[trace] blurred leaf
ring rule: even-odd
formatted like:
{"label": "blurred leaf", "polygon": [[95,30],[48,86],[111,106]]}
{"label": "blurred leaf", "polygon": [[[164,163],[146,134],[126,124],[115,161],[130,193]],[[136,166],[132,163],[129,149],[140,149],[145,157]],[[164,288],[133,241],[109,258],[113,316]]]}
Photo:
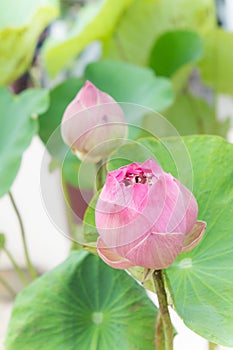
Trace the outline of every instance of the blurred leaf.
{"label": "blurred leaf", "polygon": [[177,96],[187,89],[188,83],[189,85],[189,80],[193,71],[194,68],[192,63],[190,63],[183,66],[177,71],[176,71],[172,77],[172,81],[174,92],[175,90],[175,95]]}
{"label": "blurred leaf", "polygon": [[5,246],[6,238],[5,240],[5,235],[2,233],[0,233],[0,250],[4,248]]}
{"label": "blurred leaf", "polygon": [[[83,251],[76,251],[63,263],[41,277],[20,293],[16,300],[9,326],[6,342],[6,350],[41,350],[67,349],[117,350],[121,349],[134,350],[155,350],[154,338],[157,309],[147,296],[144,289],[124,271],[112,269],[98,258]],[[142,319],[146,326],[142,328]]]}
{"label": "blurred leaf", "polygon": [[203,58],[200,63],[200,67],[203,80],[209,85],[214,88],[216,92],[222,93],[229,94],[233,95],[233,71],[232,67],[233,57],[233,34],[225,31],[221,29],[217,29],[210,32],[205,41],[205,54]]}
{"label": "blurred leaf", "polygon": [[75,187],[79,186],[78,185],[78,175],[80,164],[81,163],[77,157],[70,151],[68,151],[68,152],[62,163],[61,164],[58,160],[58,166],[62,166],[62,174],[65,180],[69,183]]}
{"label": "blurred leaf", "polygon": [[[114,32],[112,37],[107,38],[104,43],[104,58],[119,59],[140,65],[147,65],[151,51],[155,42],[161,34],[168,31],[178,29],[194,30],[203,37],[208,31],[215,27],[216,20],[215,13],[215,5],[213,0],[198,0],[194,1],[186,0],[178,0],[174,1],[166,0],[161,1],[157,0],[146,0],[148,1],[135,0],[132,4],[119,20],[118,25]],[[172,51],[171,56],[175,53]]]}
{"label": "blurred leaf", "polygon": [[[232,237],[233,215],[233,145],[218,136],[190,136],[182,138],[184,142],[183,149],[183,160],[180,152],[180,158],[175,159],[171,152],[179,146],[180,138],[170,138],[158,140],[152,138],[138,140],[142,150],[146,150],[145,154],[141,156],[140,161],[147,159],[148,153],[152,154],[165,171],[170,172],[173,176],[186,178],[194,176],[193,191],[198,203],[199,211],[198,218],[207,222],[207,230],[203,239],[196,248],[189,252],[181,255],[167,271],[171,292],[176,310],[187,326],[200,335],[213,342],[227,346],[233,346],[233,281],[232,277],[233,263],[233,242]],[[115,157],[119,156],[119,161],[124,154],[131,152],[130,159],[135,160],[138,152],[129,144],[129,150],[126,145],[116,151]],[[141,281],[143,269],[138,267],[130,269],[130,272]],[[192,167],[190,170],[186,162],[186,149],[190,157]],[[151,288],[151,283],[146,287]],[[183,165],[178,163],[183,161]]]}
{"label": "blurred leaf", "polygon": [[158,75],[170,77],[180,68],[185,65],[191,62],[195,62],[202,57],[203,53],[202,41],[200,37],[195,31],[180,30],[163,33],[155,43],[151,52],[150,59],[150,66],[155,72]]}
{"label": "blurred leaf", "polygon": [[125,63],[114,61],[101,61],[92,63],[87,66],[85,73],[86,78],[93,82],[98,88],[108,93],[118,102],[125,102],[143,105],[143,106],[160,111],[169,106],[173,101],[173,96],[172,85],[168,79],[155,76],[152,70]]}
{"label": "blurred leaf", "polygon": [[16,96],[12,95],[6,88],[0,88],[0,163],[1,164],[0,181],[1,185],[0,190],[0,197],[9,191],[20,166],[21,160],[23,153],[29,145],[33,137],[37,131],[38,124],[36,119],[31,117],[46,110],[49,102],[47,90],[30,89]]}
{"label": "blurred leaf", "polygon": [[39,37],[41,33],[45,28],[54,18],[58,16],[58,1],[54,0],[44,0],[43,3],[39,0],[9,0],[0,2],[0,85],[6,85],[18,78],[21,74],[25,72],[31,63]]}
{"label": "blurred leaf", "polygon": [[94,163],[81,162],[71,151],[70,151],[69,150],[63,161],[62,166],[62,174],[67,182],[73,185],[73,186],[88,190],[93,190],[94,185],[95,181],[96,171]]}
{"label": "blurred leaf", "polygon": [[78,15],[75,23],[65,39],[56,40],[52,39],[48,40],[44,50],[44,55],[43,55],[46,67],[51,76],[54,76],[69,63],[69,61],[73,59],[92,41],[99,40],[110,36],[120,17],[133,1],[131,0],[120,0],[116,1],[108,0],[102,0],[87,5],[82,8]]}
{"label": "blurred leaf", "polygon": [[[213,134],[220,135],[225,137],[228,130],[230,123],[229,119],[223,122],[218,121],[216,117],[216,112],[214,108],[210,106],[203,100],[199,98],[195,97],[188,93],[181,93],[177,98],[174,104],[170,108],[163,112],[163,114],[173,125],[176,128],[180,135],[201,134]],[[153,116],[147,116],[144,121],[144,126],[150,128],[153,122]]]}

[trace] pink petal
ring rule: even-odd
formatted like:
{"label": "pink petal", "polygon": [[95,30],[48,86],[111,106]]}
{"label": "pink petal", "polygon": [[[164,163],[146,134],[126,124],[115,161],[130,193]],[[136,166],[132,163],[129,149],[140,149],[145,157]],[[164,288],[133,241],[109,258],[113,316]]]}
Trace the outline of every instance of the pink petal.
{"label": "pink petal", "polygon": [[88,154],[88,161],[97,161],[102,158],[106,158],[118,146],[123,142],[127,135],[127,126],[123,111],[118,103],[110,96],[96,88],[91,82],[87,81],[83,87],[66,109],[62,118],[61,131],[63,139],[72,149],[76,154],[82,158]]}
{"label": "pink petal", "polygon": [[102,260],[110,266],[114,268],[121,269],[125,269],[134,266],[129,260],[122,257],[121,257],[115,253],[109,248],[104,245],[104,243],[100,237],[99,236],[97,243],[97,251]]}
{"label": "pink petal", "polygon": [[150,227],[150,224],[145,216],[141,215],[138,215],[138,213],[131,209],[127,208],[122,208],[121,212],[106,214],[106,215],[96,211],[96,226],[98,231],[100,235],[109,247],[113,248],[117,246],[125,245],[134,241],[141,236],[142,236],[147,232],[146,228]]}
{"label": "pink petal", "polygon": [[[105,184],[101,191],[98,203],[99,203],[99,210],[105,212],[106,210],[105,211],[106,208],[104,204],[106,202],[111,204],[116,202],[116,198],[118,198],[118,193],[120,189],[120,185],[113,174],[111,172],[107,174],[107,176]],[[103,209],[102,207],[103,204]]]}
{"label": "pink petal", "polygon": [[184,240],[184,234],[180,233],[150,233],[142,239],[137,240],[131,249],[125,256],[125,258],[129,259],[134,265],[152,269],[162,269],[166,268],[171,265],[181,251]]}
{"label": "pink petal", "polygon": [[[173,177],[169,174],[164,173],[163,176],[163,181],[164,182],[159,185],[164,187],[164,197],[163,201],[160,201],[160,205],[162,206],[162,210],[160,216],[158,217],[154,227],[153,226],[153,231],[158,232],[181,232],[179,231],[175,231],[171,229],[180,222],[179,213],[176,214],[174,211],[176,207],[179,198],[180,192],[178,187],[174,181],[173,182]],[[179,208],[178,208],[182,215],[183,215],[183,206]]]}
{"label": "pink petal", "polygon": [[[165,204],[165,196],[163,182],[163,176],[156,183],[151,186],[141,184],[137,184],[133,186],[125,186],[117,187],[117,185],[104,187],[96,206],[95,216],[97,229],[101,237],[108,247],[113,248],[117,246],[122,246],[133,242],[140,237],[143,237],[148,231],[152,232],[152,229],[161,213]],[[111,202],[107,200],[108,196],[111,200],[115,197],[110,194],[113,190],[116,195],[115,199]]]}
{"label": "pink petal", "polygon": [[78,112],[79,113],[86,108],[80,100],[82,94],[82,90],[84,87],[76,94],[75,98],[69,103],[69,104],[65,110],[64,113],[62,120],[62,123],[66,122],[68,120],[74,116],[77,116]]}
{"label": "pink petal", "polygon": [[144,163],[140,165],[143,169],[150,169],[153,173],[155,175],[161,174],[165,172],[163,170],[159,165],[153,158],[148,158],[150,159],[147,159]]}
{"label": "pink petal", "polygon": [[164,173],[162,169],[157,163],[154,159],[150,158],[143,163],[133,163],[129,164],[111,172],[112,175],[118,179],[118,181],[122,180],[127,172],[134,172],[135,170],[139,168],[144,170],[153,171],[151,172],[155,175],[158,175]]}
{"label": "pink petal", "polygon": [[[176,179],[174,177],[173,180],[177,185],[180,193],[178,201],[173,215],[178,215],[179,220],[175,220],[174,222],[171,222],[172,226],[173,226],[172,231],[179,232],[183,232],[188,233],[194,225],[196,221],[198,213],[198,207],[197,202],[191,191]],[[180,210],[183,210],[183,214],[182,212],[179,213]],[[169,230],[170,232],[170,228],[169,226]]]}
{"label": "pink petal", "polygon": [[190,231],[196,221],[198,209],[196,201],[194,197],[191,192],[176,179],[170,174],[164,173],[165,183],[165,188],[166,196],[163,210],[154,228],[155,232],[181,232],[186,233]]}
{"label": "pink petal", "polygon": [[101,94],[99,96],[100,100],[99,98],[99,103],[103,104],[107,104],[111,105],[112,103],[116,103],[116,102],[111,96],[104,92],[100,90]]}
{"label": "pink petal", "polygon": [[108,174],[113,176],[116,180],[116,181],[120,182],[123,181],[123,180],[125,176],[127,171],[126,167],[122,167],[109,173]]}
{"label": "pink petal", "polygon": [[193,227],[190,231],[186,236],[184,240],[184,242],[181,253],[183,253],[192,250],[201,240],[206,230],[206,222],[201,221],[197,221]]}
{"label": "pink petal", "polygon": [[83,87],[80,91],[80,93],[78,96],[84,108],[88,108],[93,106],[97,104],[98,102],[98,96],[100,92],[90,81],[86,81],[85,85]]}

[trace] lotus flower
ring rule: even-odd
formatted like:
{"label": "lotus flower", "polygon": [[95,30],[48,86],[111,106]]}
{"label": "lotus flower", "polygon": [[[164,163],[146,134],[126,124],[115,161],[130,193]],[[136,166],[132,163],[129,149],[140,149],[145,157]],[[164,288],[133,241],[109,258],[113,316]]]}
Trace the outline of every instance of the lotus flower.
{"label": "lotus flower", "polygon": [[125,120],[124,114],[121,108],[112,97],[96,88],[91,82],[86,81],[86,83],[66,109],[63,116],[61,130],[63,140],[71,147],[73,152],[81,159],[85,159],[90,162],[97,162],[105,158],[118,146],[123,143],[127,135],[127,126]]}
{"label": "lotus flower", "polygon": [[97,246],[99,256],[109,265],[115,268],[122,269],[137,266],[152,269],[164,269],[171,265],[180,253],[186,252],[194,248],[200,241],[206,229],[206,223],[202,221],[197,221],[198,207],[195,197],[186,187],[170,174],[165,172],[153,159],[149,159],[143,163],[135,163],[122,167],[117,170],[108,173],[106,181],[98,200],[95,213],[96,225],[99,235]]}

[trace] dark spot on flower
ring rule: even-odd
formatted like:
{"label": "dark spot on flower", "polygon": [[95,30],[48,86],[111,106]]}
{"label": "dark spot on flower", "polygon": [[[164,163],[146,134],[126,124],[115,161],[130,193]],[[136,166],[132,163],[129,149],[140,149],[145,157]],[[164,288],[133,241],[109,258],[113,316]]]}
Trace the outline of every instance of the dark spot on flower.
{"label": "dark spot on flower", "polygon": [[152,184],[152,181],[153,175],[151,171],[144,172],[142,169],[137,169],[136,168],[135,173],[129,172],[127,172],[124,178],[121,182],[123,182],[125,186],[127,186],[140,183],[141,184]]}

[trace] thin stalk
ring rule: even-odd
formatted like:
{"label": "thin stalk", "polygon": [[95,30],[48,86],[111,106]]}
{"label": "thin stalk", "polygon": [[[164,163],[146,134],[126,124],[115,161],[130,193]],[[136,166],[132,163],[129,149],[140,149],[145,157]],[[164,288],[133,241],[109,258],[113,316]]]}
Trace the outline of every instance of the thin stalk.
{"label": "thin stalk", "polygon": [[75,225],[74,220],[71,209],[71,200],[69,195],[68,186],[68,185],[64,177],[62,175],[62,185],[64,197],[64,202],[65,206],[68,229],[72,240],[76,241],[76,239],[74,229]]}
{"label": "thin stalk", "polygon": [[14,297],[16,296],[16,293],[6,280],[0,276],[0,282],[10,294]]}
{"label": "thin stalk", "polygon": [[11,262],[14,267],[15,270],[18,275],[24,286],[26,286],[30,283],[29,282],[26,278],[26,277],[21,269],[10,252],[9,252],[7,248],[3,248],[3,249]]}
{"label": "thin stalk", "polygon": [[104,185],[107,171],[106,168],[106,161],[104,160],[102,160],[97,163],[96,164],[96,190],[99,191],[103,186]]}
{"label": "thin stalk", "polygon": [[[157,340],[158,341],[162,341],[161,333],[163,330],[164,337],[164,345],[165,345],[164,349],[167,350],[173,350],[173,338],[174,336],[173,329],[168,308],[167,297],[164,282],[163,275],[163,271],[161,270],[155,270],[153,274],[153,281],[155,289],[158,298],[160,313],[159,311],[159,316],[162,319],[163,329],[161,329],[162,327],[158,327],[158,330],[159,334],[156,334]],[[159,348],[162,349],[162,347]]]}
{"label": "thin stalk", "polygon": [[11,201],[13,207],[17,216],[20,228],[23,245],[25,257],[27,265],[31,278],[34,279],[37,277],[37,273],[31,262],[27,246],[25,231],[22,219],[15,201],[13,196],[11,192],[9,190],[9,197]]}
{"label": "thin stalk", "polygon": [[156,350],[163,350],[165,349],[164,336],[163,327],[163,323],[160,311],[159,309],[156,321],[156,333],[155,340]]}
{"label": "thin stalk", "polygon": [[214,342],[209,342],[208,345],[208,349],[211,350],[217,350],[218,347],[217,344],[213,343]]}

